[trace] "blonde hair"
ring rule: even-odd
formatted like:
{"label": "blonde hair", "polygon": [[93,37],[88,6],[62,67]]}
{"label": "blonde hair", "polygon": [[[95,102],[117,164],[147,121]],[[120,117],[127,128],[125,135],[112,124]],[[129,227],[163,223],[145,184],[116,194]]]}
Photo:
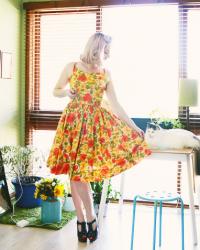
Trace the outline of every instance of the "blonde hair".
{"label": "blonde hair", "polygon": [[107,59],[109,56],[109,50],[106,50],[106,48],[111,42],[111,37],[100,32],[98,32],[94,34],[88,39],[88,43],[87,41],[83,54],[80,57],[81,61],[82,61],[87,64],[101,64],[100,57],[100,55],[102,51],[103,48],[104,50],[104,59]]}

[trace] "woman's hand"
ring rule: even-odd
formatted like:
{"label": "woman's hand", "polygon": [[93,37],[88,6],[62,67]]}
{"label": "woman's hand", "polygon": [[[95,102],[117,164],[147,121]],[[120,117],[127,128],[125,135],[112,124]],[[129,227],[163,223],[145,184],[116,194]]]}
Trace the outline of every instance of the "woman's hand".
{"label": "woman's hand", "polygon": [[67,89],[66,91],[67,95],[70,99],[74,99],[76,96],[77,95],[76,92],[70,89]]}
{"label": "woman's hand", "polygon": [[138,127],[134,127],[134,129],[139,135],[141,137],[144,139],[145,135],[144,131]]}

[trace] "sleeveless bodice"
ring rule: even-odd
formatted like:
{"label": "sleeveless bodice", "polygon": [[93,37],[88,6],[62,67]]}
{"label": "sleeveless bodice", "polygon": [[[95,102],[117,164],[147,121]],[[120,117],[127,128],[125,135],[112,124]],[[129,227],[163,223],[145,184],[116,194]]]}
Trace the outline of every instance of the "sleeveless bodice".
{"label": "sleeveless bodice", "polygon": [[73,73],[69,80],[71,90],[75,91],[77,95],[76,96],[72,101],[73,103],[77,103],[91,105],[100,105],[103,97],[104,92],[106,88],[108,81],[105,71],[104,73],[91,73],[85,72],[75,66],[73,70]]}

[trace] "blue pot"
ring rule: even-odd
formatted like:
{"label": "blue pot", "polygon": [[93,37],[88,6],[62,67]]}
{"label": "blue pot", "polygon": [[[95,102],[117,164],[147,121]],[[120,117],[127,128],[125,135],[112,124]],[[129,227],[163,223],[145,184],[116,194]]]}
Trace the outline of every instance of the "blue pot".
{"label": "blue pot", "polygon": [[19,207],[26,208],[32,208],[37,207],[41,205],[41,199],[35,199],[34,197],[34,193],[36,188],[35,186],[35,182],[40,180],[41,178],[42,177],[32,176],[22,176],[24,177],[20,177],[20,182],[18,178],[15,178],[11,181],[14,186],[15,190],[15,196],[17,203],[15,204]]}
{"label": "blue pot", "polygon": [[48,199],[44,201],[43,199],[41,202],[41,222],[44,224],[54,223],[58,223],[61,222],[62,216],[62,207],[60,199],[53,199],[48,198]]}

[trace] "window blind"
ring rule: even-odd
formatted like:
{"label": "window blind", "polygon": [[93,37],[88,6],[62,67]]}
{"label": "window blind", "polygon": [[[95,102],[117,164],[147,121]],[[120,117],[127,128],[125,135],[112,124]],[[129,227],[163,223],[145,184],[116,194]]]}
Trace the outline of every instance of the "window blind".
{"label": "window blind", "polygon": [[[196,2],[190,3],[185,3],[179,4],[179,78],[186,78],[197,79],[200,84],[200,73],[199,69],[200,59],[200,50],[199,46],[200,42],[200,32],[199,28],[200,18],[200,3]],[[199,103],[198,107],[190,107],[190,129],[198,135],[200,131],[200,87],[198,95],[199,99]],[[186,107],[179,107],[179,117],[182,122],[186,125]]]}
{"label": "window blind", "polygon": [[25,129],[26,144],[30,144],[32,140],[33,130],[44,130],[55,129],[61,113],[69,100],[65,97],[63,100],[53,97],[52,92],[60,73],[66,62],[75,61],[79,60],[80,55],[80,51],[84,51],[82,47],[90,34],[101,30],[101,9],[94,7],[72,8],[62,10],[46,11],[42,10],[38,11],[33,10],[27,11],[26,20],[26,108],[25,117],[26,131]]}
{"label": "window blind", "polygon": [[[62,1],[47,3],[28,3],[24,5],[28,9],[26,12],[26,114],[25,122],[26,126],[26,143],[32,143],[32,130],[51,130],[56,128],[62,109],[66,105],[68,100],[56,100],[51,94],[55,83],[64,64],[70,61],[76,61],[80,57],[79,53],[82,49],[81,47],[85,42],[88,35],[96,31],[106,30],[105,21],[109,15],[105,15],[106,10],[119,4],[132,7],[130,2],[124,3],[120,2],[104,1],[94,6],[94,2],[89,6],[86,5],[90,3],[78,1],[70,4]],[[198,39],[199,35],[198,22],[200,14],[199,3],[186,3],[186,1],[182,1],[178,5],[178,14],[177,25],[179,33],[179,52],[178,61],[179,69],[177,77],[186,78],[186,77],[199,78],[198,73],[199,57]],[[198,108],[195,109],[191,108],[190,118],[190,122],[192,130],[198,130],[200,127],[200,118]],[[186,116],[185,107],[179,107],[179,117],[185,124]],[[116,28],[112,18],[113,31]],[[139,0],[133,3],[139,5]],[[100,4],[111,5],[106,7]],[[149,1],[152,3],[157,3],[157,1]],[[163,29],[169,27],[166,25]],[[178,1],[170,1],[174,3]]]}

